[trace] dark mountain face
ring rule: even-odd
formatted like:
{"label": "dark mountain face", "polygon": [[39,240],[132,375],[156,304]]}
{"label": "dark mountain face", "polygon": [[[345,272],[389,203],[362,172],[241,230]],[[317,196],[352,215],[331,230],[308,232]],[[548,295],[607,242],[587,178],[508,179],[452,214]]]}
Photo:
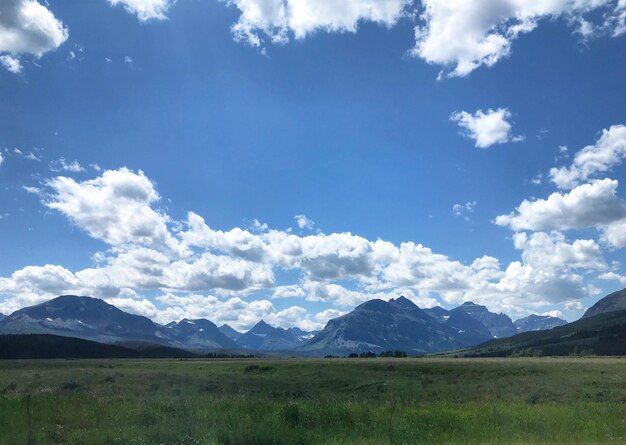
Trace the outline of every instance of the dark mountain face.
{"label": "dark mountain face", "polygon": [[493,340],[467,350],[454,353],[462,356],[473,357],[541,356],[592,355],[626,355],[626,310],[602,313],[594,316],[584,317],[577,321],[545,331],[524,332],[508,338]]}
{"label": "dark mountain face", "polygon": [[169,324],[162,328],[162,330],[168,338],[172,339],[188,348],[199,349],[233,349],[238,347],[234,341],[222,333],[215,324],[205,319],[190,320],[185,319],[177,323],[175,322]]}
{"label": "dark mountain face", "polygon": [[299,347],[305,343],[309,334],[296,328],[288,329],[273,327],[262,320],[247,332],[239,337],[236,342],[239,347],[255,350],[275,351],[286,350],[290,350]]}
{"label": "dark mountain face", "polygon": [[451,312],[463,312],[483,324],[490,332],[493,337],[498,338],[505,338],[516,334],[517,330],[512,321],[506,314],[496,314],[489,311],[486,307],[471,302],[467,302],[462,305],[452,310]]}
{"label": "dark mountain face", "polygon": [[0,313],[0,321],[4,320],[6,317],[4,314]]}
{"label": "dark mountain face", "polygon": [[61,296],[38,305],[21,309],[15,312],[0,322],[0,331],[7,334],[34,333],[49,333],[98,340],[106,342],[129,340],[138,340],[167,343],[158,326],[146,317],[129,314],[99,299],[87,297],[69,296]]}
{"label": "dark mountain face", "polygon": [[567,324],[567,321],[556,317],[535,315],[534,314],[529,316],[515,321],[514,324],[519,333],[524,332],[544,330],[553,329],[553,328]]}
{"label": "dark mountain face", "polygon": [[300,344],[305,343],[319,333],[319,331],[305,331],[296,327],[287,329],[293,339],[300,343]]}
{"label": "dark mountain face", "polygon": [[218,328],[222,333],[232,340],[236,341],[237,339],[243,335],[244,334],[236,330],[227,324],[224,324]]}
{"label": "dark mountain face", "polygon": [[599,314],[604,313],[622,310],[626,310],[626,289],[625,289],[612,293],[598,301],[598,302],[586,311],[582,318],[592,317]]}
{"label": "dark mountain face", "polygon": [[433,307],[435,308],[425,309],[424,311],[441,322],[455,329],[459,334],[463,334],[463,338],[461,347],[472,346],[490,340],[493,336],[487,327],[485,327],[482,323],[463,311],[449,311],[440,307]]}
{"label": "dark mountain face", "polygon": [[305,345],[301,350],[323,354],[344,354],[352,352],[364,352],[368,351],[379,352],[387,350],[401,350],[413,354],[426,353],[453,349],[469,345],[467,336],[458,329],[429,314],[404,297],[387,302],[380,300],[371,300],[359,306],[352,312],[329,322],[325,328]]}

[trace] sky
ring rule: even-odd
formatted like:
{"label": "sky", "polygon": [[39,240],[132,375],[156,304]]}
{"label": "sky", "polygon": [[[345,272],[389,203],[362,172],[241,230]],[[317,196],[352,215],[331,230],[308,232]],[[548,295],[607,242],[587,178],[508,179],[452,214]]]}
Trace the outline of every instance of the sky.
{"label": "sky", "polygon": [[90,295],[163,323],[184,318],[204,318],[245,330],[261,319],[278,326],[320,330],[328,321],[373,298],[389,299],[404,295],[422,307],[453,307],[470,300],[516,319],[532,313],[557,315],[573,321],[601,297],[626,285],[626,205],[622,188],[626,150],[626,0],[617,0],[289,0],[47,0],[0,0],[0,313],[7,313],[64,294]]}

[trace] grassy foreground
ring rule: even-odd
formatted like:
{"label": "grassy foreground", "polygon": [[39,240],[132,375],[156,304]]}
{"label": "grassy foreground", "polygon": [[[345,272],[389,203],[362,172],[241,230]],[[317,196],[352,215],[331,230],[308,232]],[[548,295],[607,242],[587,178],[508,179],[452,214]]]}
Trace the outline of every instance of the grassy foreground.
{"label": "grassy foreground", "polygon": [[432,359],[407,359],[163,360],[0,361],[0,444],[242,444],[523,444],[626,443],[626,359],[606,358]]}

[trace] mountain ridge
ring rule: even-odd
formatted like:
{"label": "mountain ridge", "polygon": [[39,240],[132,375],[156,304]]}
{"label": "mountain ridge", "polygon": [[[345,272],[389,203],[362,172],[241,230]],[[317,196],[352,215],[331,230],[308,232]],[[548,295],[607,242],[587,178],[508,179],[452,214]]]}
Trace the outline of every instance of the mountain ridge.
{"label": "mountain ridge", "polygon": [[326,353],[379,352],[387,350],[399,350],[414,354],[420,354],[454,348],[463,343],[462,337],[456,329],[441,322],[404,297],[387,301],[377,299],[370,300],[358,306],[354,311],[329,321],[325,328],[305,345],[302,350],[311,352],[318,351]]}
{"label": "mountain ridge", "polygon": [[489,311],[486,306],[479,305],[470,301],[464,303],[456,308],[452,309],[452,312],[457,311],[463,312],[482,323],[490,332],[493,337],[498,338],[503,338],[508,337],[517,333],[516,329],[511,318],[507,315],[502,313],[498,314]]}
{"label": "mountain ridge", "polygon": [[208,319],[185,319],[162,326],[143,316],[126,313],[98,298],[64,295],[33,306],[20,309],[0,322],[0,334],[55,334],[115,344],[148,343],[194,351],[235,350],[265,351],[282,354],[320,355],[389,350],[399,350],[416,355],[450,349],[466,348],[491,340],[494,336],[492,331],[499,332],[513,324],[507,315],[491,313],[486,307],[469,302],[450,310],[439,307],[421,309],[405,296],[387,301],[375,299],[364,302],[348,314],[329,321],[321,332],[309,332],[296,328],[274,327],[261,320],[245,333],[241,333],[226,324],[218,327]]}
{"label": "mountain ridge", "polygon": [[612,293],[604,297],[597,302],[585,312],[582,318],[592,317],[599,314],[604,313],[622,310],[626,310],[626,288]]}
{"label": "mountain ridge", "polygon": [[514,323],[518,333],[533,331],[546,330],[552,329],[552,328],[564,325],[568,323],[567,321],[560,318],[544,315],[532,314],[528,316],[517,320]]}

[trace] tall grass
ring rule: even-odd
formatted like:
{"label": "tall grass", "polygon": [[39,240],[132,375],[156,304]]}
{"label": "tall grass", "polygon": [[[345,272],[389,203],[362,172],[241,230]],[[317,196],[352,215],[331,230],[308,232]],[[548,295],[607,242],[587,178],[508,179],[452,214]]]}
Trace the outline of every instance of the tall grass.
{"label": "tall grass", "polygon": [[[0,363],[0,444],[26,444],[28,439],[27,399],[31,393],[32,444],[218,444],[241,445],[286,444],[471,444],[626,443],[626,361],[584,359],[456,360],[387,360],[345,361],[337,360],[293,360],[258,362],[234,361],[73,361]],[[267,367],[263,372],[250,371],[250,366]]]}

